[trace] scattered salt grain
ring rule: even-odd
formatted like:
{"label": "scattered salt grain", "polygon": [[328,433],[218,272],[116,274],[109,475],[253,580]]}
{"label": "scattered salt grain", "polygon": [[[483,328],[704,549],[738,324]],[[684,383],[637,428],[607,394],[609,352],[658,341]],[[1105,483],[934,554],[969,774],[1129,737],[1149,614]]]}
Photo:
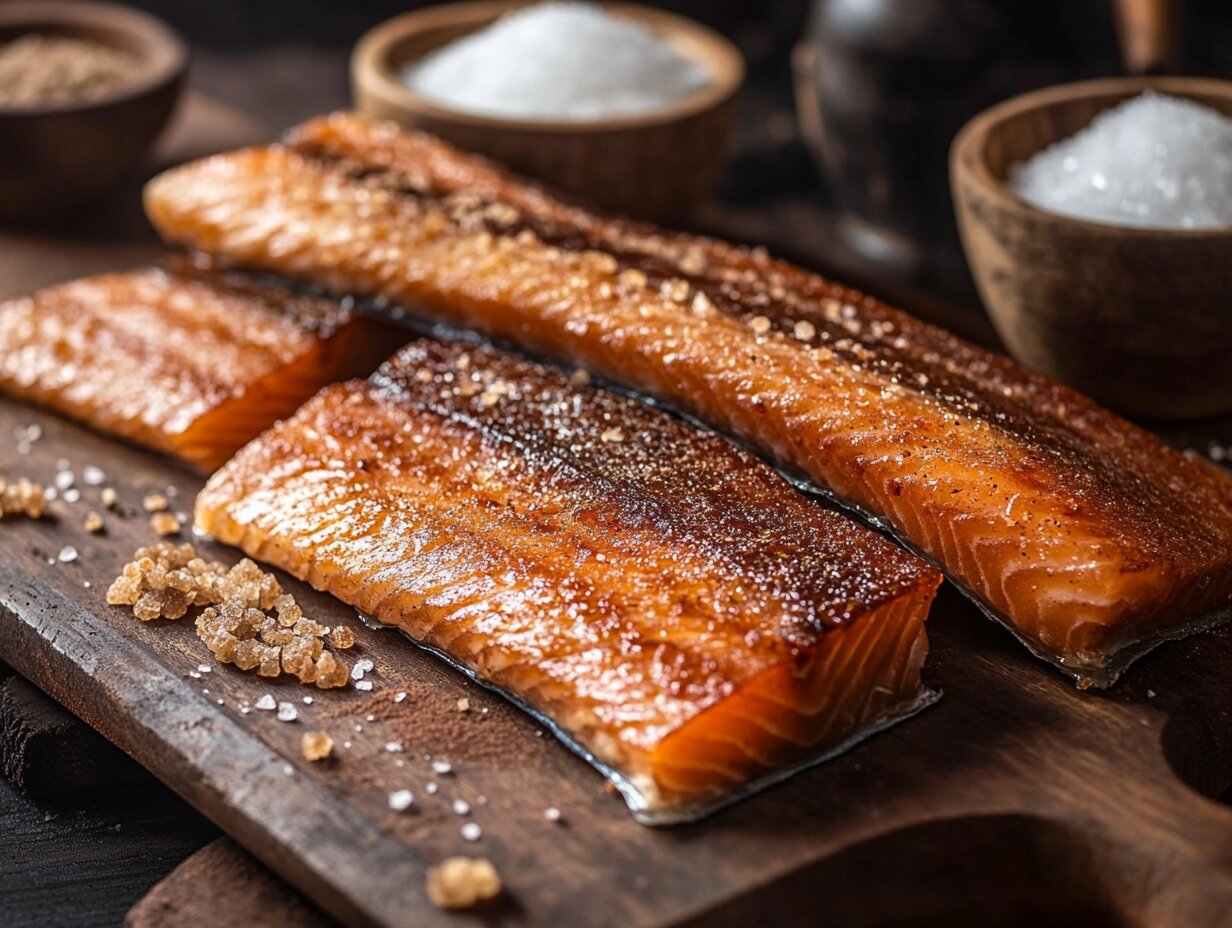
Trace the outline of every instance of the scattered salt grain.
{"label": "scattered salt grain", "polygon": [[373,685],[372,681],[364,679],[354,681],[354,689],[361,691],[370,691],[373,689]]}
{"label": "scattered salt grain", "polygon": [[436,795],[439,789],[439,787],[437,783],[433,781],[429,781],[425,786],[425,790],[428,795]]}
{"label": "scattered salt grain", "polygon": [[452,809],[454,813],[459,816],[464,816],[469,814],[471,810],[469,803],[461,799],[454,799],[452,803]]}
{"label": "scattered salt grain", "polygon": [[558,808],[553,806],[545,809],[543,814],[546,821],[553,823],[558,823],[562,821],[563,816],[561,810]]}
{"label": "scattered salt grain", "polygon": [[1046,210],[1113,225],[1159,228],[1214,228],[1232,225],[1232,119],[1192,101],[1148,91],[1098,115],[1085,129],[1011,168],[1010,185],[1023,199]]}
{"label": "scattered salt grain", "polygon": [[460,834],[463,839],[470,842],[477,842],[482,836],[482,831],[479,825],[473,822],[468,822],[461,827]]}
{"label": "scattered salt grain", "polygon": [[357,661],[352,668],[351,675],[352,680],[358,681],[362,680],[365,674],[374,669],[374,663],[369,659],[365,658]]}
{"label": "scattered salt grain", "polygon": [[271,694],[266,693],[260,697],[255,704],[256,709],[266,711],[271,711],[277,709],[277,703]]}
{"label": "scattered salt grain", "polygon": [[403,691],[399,691],[394,695],[393,700],[396,703],[400,703],[407,698],[407,693]]}
{"label": "scattered salt grain", "polygon": [[211,673],[212,669],[209,664],[202,663],[197,666],[197,672],[201,674]]}
{"label": "scattered salt grain", "polygon": [[530,119],[594,119],[656,111],[707,86],[712,80],[705,68],[675,50],[644,25],[586,2],[547,2],[504,16],[492,25],[441,48],[406,68],[400,76],[409,88],[434,101],[461,111]]}
{"label": "scattered salt grain", "polygon": [[277,710],[277,717],[279,721],[286,722],[295,722],[298,718],[298,711],[292,703],[288,702],[279,702]]}
{"label": "scattered salt grain", "polygon": [[74,485],[75,481],[75,476],[71,470],[60,470],[55,474],[54,483],[57,488],[62,491],[66,490]]}
{"label": "scattered salt grain", "polygon": [[403,753],[404,748],[401,742],[391,741],[385,743],[384,750],[389,753]]}
{"label": "scattered salt grain", "polygon": [[64,501],[71,504],[80,501],[81,497],[81,491],[74,487],[71,487],[63,491],[62,497]]}
{"label": "scattered salt grain", "polygon": [[312,705],[314,701],[313,696],[304,696],[302,701],[306,705]]}
{"label": "scattered salt grain", "polygon": [[106,479],[105,473],[99,468],[93,465],[86,465],[82,471],[82,479],[85,484],[89,486],[98,486],[104,483]]}
{"label": "scattered salt grain", "polygon": [[410,808],[414,801],[413,793],[407,789],[402,789],[390,793],[388,799],[389,808],[394,811],[404,811]]}
{"label": "scattered salt grain", "polygon": [[450,775],[453,771],[453,767],[449,762],[443,761],[433,761],[431,765],[433,772],[439,775]]}
{"label": "scattered salt grain", "polygon": [[77,560],[79,555],[75,547],[70,545],[62,547],[58,555],[58,560],[62,563],[70,563]]}

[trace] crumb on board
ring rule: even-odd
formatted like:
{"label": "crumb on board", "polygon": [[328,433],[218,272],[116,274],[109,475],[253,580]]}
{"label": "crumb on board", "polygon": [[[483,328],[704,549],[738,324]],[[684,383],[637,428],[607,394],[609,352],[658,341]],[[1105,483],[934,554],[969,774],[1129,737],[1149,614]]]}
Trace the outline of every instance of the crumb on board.
{"label": "crumb on board", "polygon": [[142,504],[144,511],[152,513],[165,512],[169,507],[169,503],[167,498],[163,493],[148,493],[143,499]]}
{"label": "crumb on board", "polygon": [[182,528],[180,519],[174,514],[167,512],[155,512],[150,519],[150,527],[159,536],[166,537],[178,534]]}
{"label": "crumb on board", "polygon": [[327,732],[318,730],[305,733],[301,739],[301,751],[304,758],[309,761],[320,761],[328,759],[331,755],[333,750],[333,739]]}
{"label": "crumb on board", "polygon": [[443,909],[465,909],[498,897],[503,889],[499,875],[491,862],[482,858],[471,858],[458,856],[445,859],[438,865],[429,869],[426,882],[427,893],[433,904]]}
{"label": "crumb on board", "polygon": [[0,477],[0,519],[12,515],[21,515],[34,519],[41,518],[45,511],[47,498],[44,487],[23,478],[13,481]]}

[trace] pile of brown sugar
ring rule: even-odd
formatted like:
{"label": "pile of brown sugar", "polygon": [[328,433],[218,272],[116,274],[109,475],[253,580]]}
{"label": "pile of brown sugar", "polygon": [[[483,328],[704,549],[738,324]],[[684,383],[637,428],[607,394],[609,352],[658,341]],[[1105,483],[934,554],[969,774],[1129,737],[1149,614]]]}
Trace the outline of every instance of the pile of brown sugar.
{"label": "pile of brown sugar", "polygon": [[245,558],[230,568],[198,557],[193,545],[161,543],[139,549],[107,591],[108,604],[132,606],[135,616],[145,622],[159,618],[179,619],[193,607],[206,606],[194,623],[198,636],[221,663],[232,663],[243,670],[256,669],[259,675],[273,678],[284,672],[322,689],[347,686],[351,669],[324,646],[340,650],[350,648],[355,642],[353,633],[342,625],[332,629],[306,618],[292,596],[283,591],[276,577]]}
{"label": "pile of brown sugar", "polygon": [[27,107],[81,103],[102,97],[136,77],[140,62],[133,54],[98,42],[64,36],[29,34],[0,46],[0,106]]}

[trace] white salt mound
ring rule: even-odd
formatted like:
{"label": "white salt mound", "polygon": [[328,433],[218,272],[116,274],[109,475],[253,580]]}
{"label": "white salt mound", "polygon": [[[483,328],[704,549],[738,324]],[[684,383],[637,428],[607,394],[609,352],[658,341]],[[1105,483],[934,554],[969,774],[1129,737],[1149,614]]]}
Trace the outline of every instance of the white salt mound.
{"label": "white salt mound", "polygon": [[1149,91],[1098,115],[1087,128],[1011,168],[1010,185],[1025,200],[1046,210],[1108,224],[1157,228],[1193,229],[1232,226],[1232,119],[1194,102]]}
{"label": "white salt mound", "polygon": [[646,27],[585,2],[548,2],[506,15],[487,28],[437,50],[404,70],[401,78],[409,88],[439,104],[461,111],[504,117],[583,120],[652,112],[691,94],[711,83],[705,68],[676,52]]}

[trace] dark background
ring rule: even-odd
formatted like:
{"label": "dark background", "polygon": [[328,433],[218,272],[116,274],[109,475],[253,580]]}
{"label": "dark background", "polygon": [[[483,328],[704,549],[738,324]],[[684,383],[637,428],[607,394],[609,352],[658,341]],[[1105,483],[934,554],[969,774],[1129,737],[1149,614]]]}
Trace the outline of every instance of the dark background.
{"label": "dark background", "polygon": [[[835,43],[859,72],[875,76],[890,99],[920,103],[939,129],[918,156],[925,168],[921,185],[936,186],[933,164],[942,160],[956,91],[943,86],[945,79],[995,98],[1004,94],[1002,81],[1040,85],[1059,78],[1120,72],[1109,4],[1106,0],[830,0],[818,25],[824,39]],[[112,925],[159,878],[216,834],[212,826],[151,779],[132,771],[138,782],[38,801],[23,796],[0,778],[0,924],[7,926]],[[705,22],[737,42],[749,64],[749,81],[742,95],[740,122],[724,181],[704,223],[732,237],[770,242],[775,250],[893,297],[891,273],[849,257],[834,233],[836,188],[822,180],[795,126],[790,52],[805,34],[811,6],[804,0],[679,0],[657,4]],[[422,5],[398,0],[331,2],[318,0],[142,0],[137,5],[166,19],[186,36],[194,47],[191,87],[257,119],[271,134],[310,115],[348,105],[347,56],[359,34],[385,17]],[[1232,76],[1232,3],[1222,0],[1190,3],[1184,45],[1186,73]],[[988,337],[959,260],[941,279],[915,288],[899,300],[914,310],[939,297],[955,314],[944,321],[974,338]],[[867,89],[853,77],[853,96]],[[935,219],[942,234],[949,214]]]}

